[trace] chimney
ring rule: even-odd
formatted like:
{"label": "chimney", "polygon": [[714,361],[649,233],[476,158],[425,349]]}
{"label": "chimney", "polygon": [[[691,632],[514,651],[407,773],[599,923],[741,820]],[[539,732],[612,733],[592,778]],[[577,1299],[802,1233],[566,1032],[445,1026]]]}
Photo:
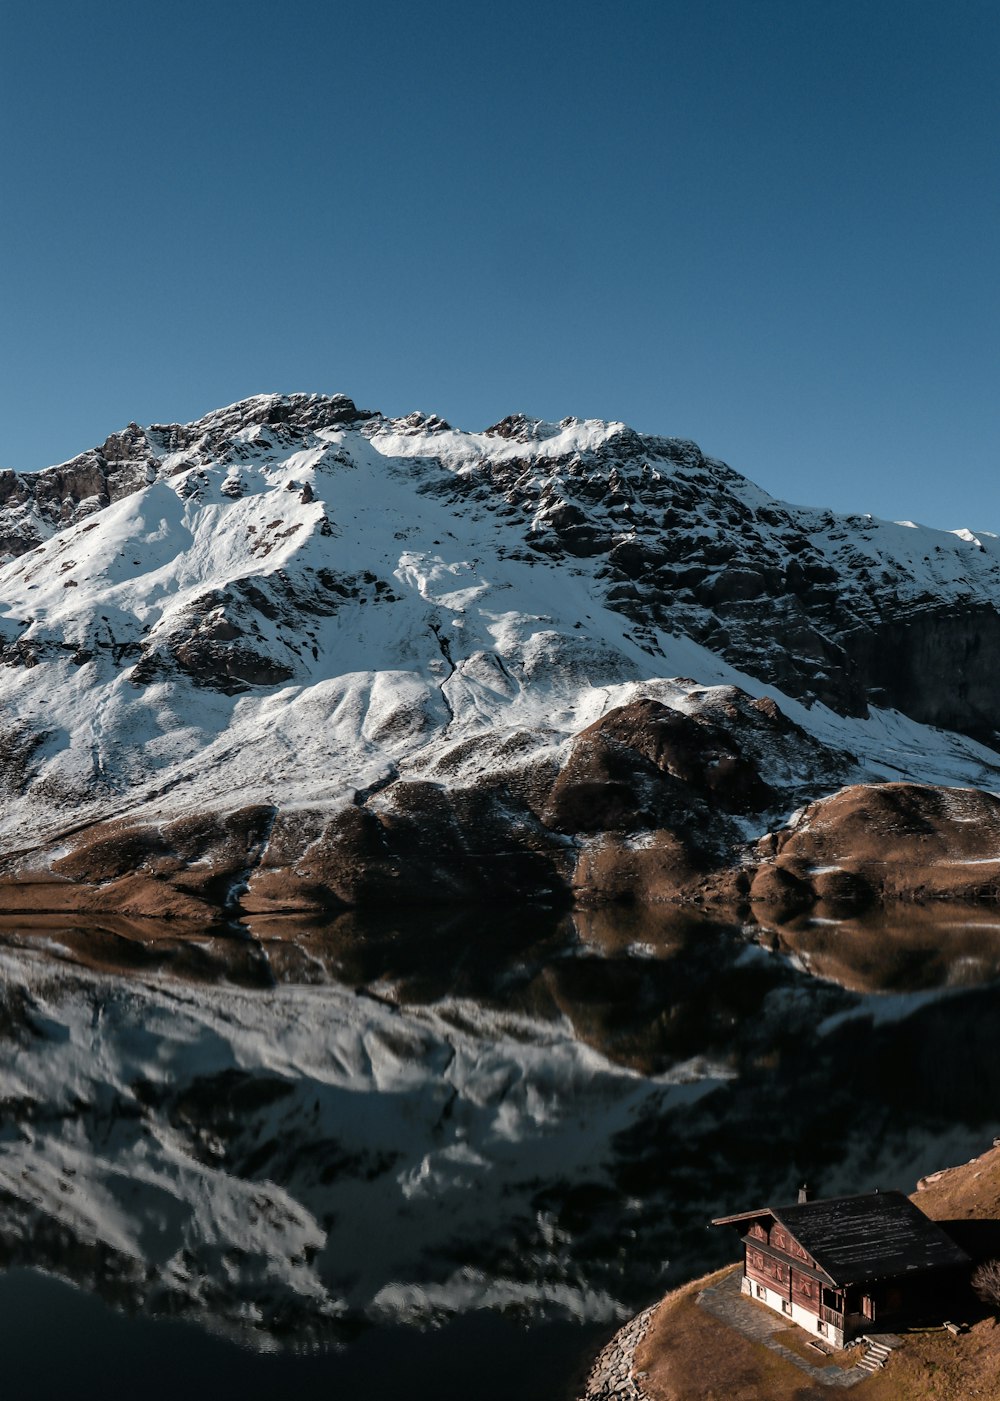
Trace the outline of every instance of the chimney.
{"label": "chimney", "polygon": [[806,1204],[812,1199],[812,1193],[808,1185],[804,1183],[798,1188],[798,1204]]}

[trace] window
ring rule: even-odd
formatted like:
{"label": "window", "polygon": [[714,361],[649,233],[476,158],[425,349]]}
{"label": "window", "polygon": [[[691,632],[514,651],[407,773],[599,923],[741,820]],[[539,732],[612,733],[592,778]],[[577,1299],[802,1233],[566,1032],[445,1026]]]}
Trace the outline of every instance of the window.
{"label": "window", "polygon": [[792,1310],[792,1306],[790,1301],[786,1299],[782,1299],[782,1311],[787,1314],[790,1314]]}
{"label": "window", "polygon": [[758,1298],[762,1299],[766,1298],[766,1290],[764,1286],[757,1284],[756,1287],[756,1294]]}
{"label": "window", "polygon": [[821,1320],[817,1320],[817,1331],[824,1336],[827,1335],[827,1324]]}

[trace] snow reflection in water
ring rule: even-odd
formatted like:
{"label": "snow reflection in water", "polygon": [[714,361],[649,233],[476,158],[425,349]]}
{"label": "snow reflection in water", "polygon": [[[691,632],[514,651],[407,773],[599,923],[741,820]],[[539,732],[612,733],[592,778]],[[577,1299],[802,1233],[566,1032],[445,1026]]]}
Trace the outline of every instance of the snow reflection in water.
{"label": "snow reflection in water", "polygon": [[403,1323],[421,1325],[487,1308],[536,1328],[546,1319],[610,1324],[685,1275],[715,1263],[731,1244],[704,1230],[708,1218],[736,1202],[788,1194],[804,1175],[826,1193],[893,1184],[909,1188],[919,1173],[971,1155],[992,1137],[1000,1071],[993,1069],[1000,1005],[994,985],[967,987],[969,976],[997,977],[1000,931],[982,911],[948,911],[946,927],[908,913],[912,933],[884,921],[747,930],[678,913],[416,920],[403,924],[344,917],[325,927],[261,920],[238,936],[107,922],[100,928],[3,921],[1,1033],[6,1047],[0,1079],[0,1244],[5,1264],[45,1267],[132,1311],[185,1317],[260,1349],[323,1346]]}

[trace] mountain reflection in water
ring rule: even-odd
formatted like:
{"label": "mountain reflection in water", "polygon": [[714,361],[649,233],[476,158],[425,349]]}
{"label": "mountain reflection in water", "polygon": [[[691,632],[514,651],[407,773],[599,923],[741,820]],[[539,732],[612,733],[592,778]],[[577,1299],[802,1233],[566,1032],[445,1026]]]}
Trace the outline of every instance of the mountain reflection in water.
{"label": "mountain reflection in water", "polygon": [[[498,1350],[494,1382],[525,1397],[554,1395],[544,1364],[548,1337],[564,1356],[680,1280],[722,1261],[732,1245],[705,1228],[710,1217],[751,1201],[787,1197],[804,1177],[825,1194],[897,1185],[979,1150],[993,1137],[1000,1079],[994,1052],[1000,1030],[1000,916],[986,908],[907,909],[844,923],[814,915],[780,927],[745,927],[675,910],[426,914],[393,920],[344,915],[324,925],[270,917],[227,931],[109,920],[71,925],[64,918],[0,918],[0,1253],[10,1281],[26,1279],[18,1266],[46,1270],[99,1296],[126,1316],[179,1318],[260,1351],[327,1357],[333,1379],[383,1336],[404,1371],[423,1347],[428,1324],[477,1352],[477,1393],[491,1397],[489,1348]],[[514,1372],[520,1336],[525,1375]]]}

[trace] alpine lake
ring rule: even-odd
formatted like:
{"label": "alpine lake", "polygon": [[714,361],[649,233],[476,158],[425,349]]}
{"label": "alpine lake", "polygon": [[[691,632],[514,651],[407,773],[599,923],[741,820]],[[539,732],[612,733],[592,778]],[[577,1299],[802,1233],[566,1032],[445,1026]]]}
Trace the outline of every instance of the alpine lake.
{"label": "alpine lake", "polygon": [[576,1394],[592,1355],[622,1321],[675,1285],[733,1258],[734,1237],[708,1225],[714,1215],[791,1199],[804,1181],[820,1196],[914,1186],[919,1176],[983,1152],[999,1129],[1000,909],[944,904],[900,907],[845,921],[819,909],[779,926],[674,909],[427,911],[313,921],[274,916],[211,929],[113,919],[0,915],[0,1327],[11,1393],[106,1398],[112,1387],[151,1401],[327,1397],[567,1401]]}

